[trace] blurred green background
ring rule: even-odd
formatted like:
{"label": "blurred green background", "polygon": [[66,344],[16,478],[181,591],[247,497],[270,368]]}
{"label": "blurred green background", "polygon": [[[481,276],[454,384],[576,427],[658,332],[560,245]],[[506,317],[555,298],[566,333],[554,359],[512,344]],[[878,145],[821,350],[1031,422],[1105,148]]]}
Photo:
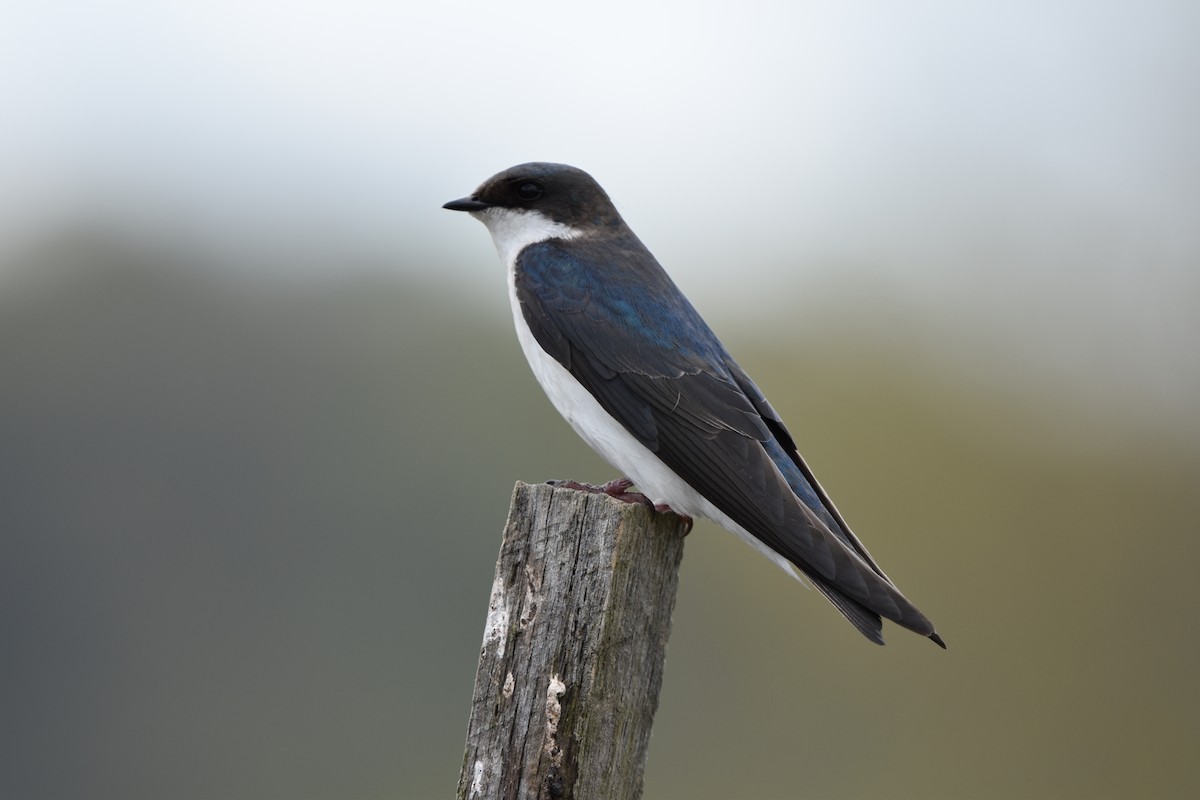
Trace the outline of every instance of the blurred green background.
{"label": "blurred green background", "polygon": [[608,5],[589,10],[538,4],[125,3],[16,5],[0,10],[0,210],[0,796],[16,798],[438,798],[454,792],[494,559],[514,480],[613,478],[541,397],[512,336],[503,273],[481,225],[438,208],[504,167],[526,160],[567,160],[593,172],[786,419],[808,460],[874,556],[947,638],[948,652],[890,626],[885,649],[867,644],[827,603],[708,522],[690,536],[646,778],[646,798],[1185,798],[1200,792],[1195,572],[1200,546],[1194,505],[1200,474],[1200,57],[1192,40],[1200,15],[1191,3],[885,4]]}

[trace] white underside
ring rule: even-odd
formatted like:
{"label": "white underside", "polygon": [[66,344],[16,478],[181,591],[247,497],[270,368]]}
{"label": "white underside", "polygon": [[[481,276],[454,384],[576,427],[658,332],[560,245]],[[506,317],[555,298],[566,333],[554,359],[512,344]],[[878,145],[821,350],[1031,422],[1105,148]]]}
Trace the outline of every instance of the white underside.
{"label": "white underside", "polygon": [[525,246],[551,238],[571,239],[582,235],[578,230],[554,222],[539,214],[498,209],[472,213],[490,229],[499,254],[507,267],[510,301],[519,342],[536,378],[553,405],[582,439],[607,461],[632,480],[640,491],[657,504],[667,504],[678,513],[710,519],[729,530],[798,580],[803,580],[791,563],[767,547],[690,486],[601,407],[594,397],[560,364],[539,345],[524,318],[515,290],[515,259]]}

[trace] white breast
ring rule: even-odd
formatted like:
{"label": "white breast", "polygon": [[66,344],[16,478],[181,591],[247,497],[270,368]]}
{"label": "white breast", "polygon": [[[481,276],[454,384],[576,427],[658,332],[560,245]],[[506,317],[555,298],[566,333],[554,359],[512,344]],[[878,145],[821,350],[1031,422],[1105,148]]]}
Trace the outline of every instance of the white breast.
{"label": "white breast", "polygon": [[536,378],[553,405],[582,439],[607,461],[632,480],[638,489],[656,504],[666,504],[679,513],[711,519],[734,533],[794,577],[801,579],[793,565],[763,544],[697,492],[631,434],[560,364],[539,345],[524,317],[515,288],[515,260],[523,247],[552,238],[571,239],[583,235],[579,230],[555,222],[535,212],[521,212],[494,208],[471,214],[486,224],[491,233],[498,252],[507,269],[510,301],[519,342]]}

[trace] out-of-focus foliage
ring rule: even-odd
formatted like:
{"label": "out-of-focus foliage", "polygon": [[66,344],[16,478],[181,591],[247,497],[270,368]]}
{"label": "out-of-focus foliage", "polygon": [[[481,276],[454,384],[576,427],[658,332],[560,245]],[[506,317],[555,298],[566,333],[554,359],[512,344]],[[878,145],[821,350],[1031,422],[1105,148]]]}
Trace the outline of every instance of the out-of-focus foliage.
{"label": "out-of-focus foliage", "polygon": [[[345,281],[256,283],[216,277],[188,257],[86,234],[51,240],[22,254],[0,302],[0,709],[0,796],[34,798],[442,797],[453,791],[493,562],[513,480],[612,477],[555,416],[528,374],[504,318],[440,292],[358,272]],[[783,413],[822,481],[886,570],[937,623],[949,651],[890,627],[888,648],[869,646],[830,607],[713,525],[699,524],[689,541],[647,779],[647,798],[810,797],[1013,798],[1184,797],[1197,786],[1196,603],[1191,579],[1200,551],[1193,507],[1200,462],[1193,435],[1169,440],[1044,392],[1036,404],[993,391],[921,335],[921,321],[828,315],[797,322],[780,316],[724,338]]]}

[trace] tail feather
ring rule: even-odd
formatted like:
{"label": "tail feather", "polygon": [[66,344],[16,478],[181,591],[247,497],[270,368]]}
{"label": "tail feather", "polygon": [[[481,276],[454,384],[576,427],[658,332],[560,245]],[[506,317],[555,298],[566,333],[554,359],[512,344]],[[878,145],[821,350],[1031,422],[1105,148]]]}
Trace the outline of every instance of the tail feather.
{"label": "tail feather", "polygon": [[[861,603],[849,597],[821,575],[805,570],[805,574],[817,589],[869,640],[880,645],[885,644],[882,634],[882,620],[880,615],[871,610]],[[901,625],[924,635],[943,649],[947,649],[946,644],[922,615],[919,621],[924,624],[906,624],[907,621],[899,621]]]}
{"label": "tail feather", "polygon": [[879,645],[885,644],[882,634],[882,621],[880,616],[846,595],[830,584],[828,580],[816,574],[806,571],[806,575],[813,584],[866,638]]}

